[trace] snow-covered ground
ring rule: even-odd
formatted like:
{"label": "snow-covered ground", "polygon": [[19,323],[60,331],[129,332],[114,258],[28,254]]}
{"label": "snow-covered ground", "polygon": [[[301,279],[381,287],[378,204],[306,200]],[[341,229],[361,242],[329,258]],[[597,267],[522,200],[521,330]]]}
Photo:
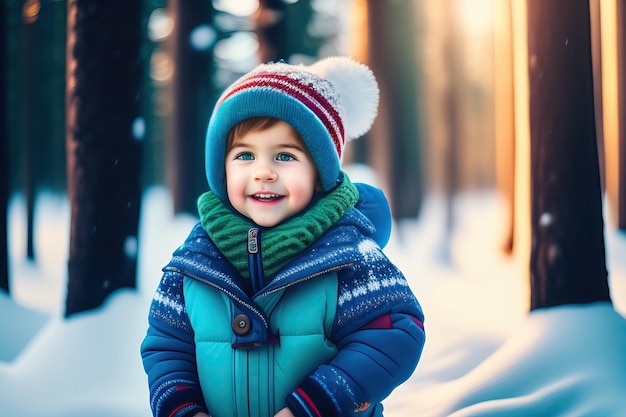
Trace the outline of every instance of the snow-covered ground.
{"label": "snow-covered ground", "polygon": [[[610,229],[606,231],[607,261],[614,305],[598,304],[581,307],[565,306],[527,314],[527,266],[502,254],[503,206],[493,192],[462,195],[456,199],[457,225],[451,239],[449,256],[445,256],[444,209],[441,199],[430,197],[419,220],[397,224],[386,252],[403,269],[426,312],[427,345],[415,374],[385,401],[386,417],[443,416],[626,416],[626,282],[626,236]],[[183,241],[196,219],[191,216],[172,217],[169,193],[156,187],[145,194],[139,243],[138,290],[121,290],[112,295],[102,308],[63,320],[69,224],[69,210],[65,197],[41,194],[36,205],[37,264],[24,262],[25,218],[22,200],[16,195],[9,206],[12,299],[0,294],[0,416],[95,417],[150,417],[147,385],[139,354],[139,346],[146,331],[149,301],[172,251]]]}

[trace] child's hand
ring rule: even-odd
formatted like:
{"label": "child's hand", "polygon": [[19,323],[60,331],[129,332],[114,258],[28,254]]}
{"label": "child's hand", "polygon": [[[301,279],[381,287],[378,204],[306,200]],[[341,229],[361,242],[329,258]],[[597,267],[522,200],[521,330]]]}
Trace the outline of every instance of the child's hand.
{"label": "child's hand", "polygon": [[294,417],[294,416],[290,410],[288,410],[290,409],[286,407],[282,409],[273,417]]}
{"label": "child's hand", "polygon": [[201,412],[196,414],[192,417],[209,417],[211,416],[203,412]]}

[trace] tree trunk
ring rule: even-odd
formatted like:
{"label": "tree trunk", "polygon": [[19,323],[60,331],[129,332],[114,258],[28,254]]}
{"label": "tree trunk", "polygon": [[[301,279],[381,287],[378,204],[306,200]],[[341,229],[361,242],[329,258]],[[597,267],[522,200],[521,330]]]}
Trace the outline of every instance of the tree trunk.
{"label": "tree trunk", "polygon": [[175,213],[197,214],[196,202],[199,195],[208,189],[205,175],[204,142],[207,123],[216,99],[212,86],[212,73],[213,69],[212,46],[205,50],[197,50],[190,41],[192,32],[201,25],[210,25],[212,16],[212,6],[205,0],[171,0],[170,5],[175,23],[172,39],[172,50],[175,67],[173,82],[174,105],[172,121],[172,133],[169,139],[169,181],[173,195]]}
{"label": "tree trunk", "polygon": [[[288,62],[295,55],[306,56],[312,59],[318,56],[320,48],[328,41],[328,37],[337,36],[331,33],[319,33],[320,31],[311,30],[314,19],[314,12],[311,0],[300,0],[296,2],[287,2],[283,0],[260,0],[258,12],[254,15],[255,25],[255,32],[259,41],[259,50],[258,55],[260,62],[276,61],[282,59]],[[318,16],[317,19],[330,18]]]}
{"label": "tree trunk", "polygon": [[21,80],[20,87],[20,117],[21,133],[20,138],[24,197],[26,208],[26,258],[31,261],[35,261],[34,234],[34,216],[36,188],[36,171],[39,165],[38,157],[39,153],[33,151],[37,146],[45,123],[43,107],[44,103],[40,93],[43,88],[42,74],[37,73],[42,66],[41,60],[42,56],[39,43],[42,24],[37,13],[28,13],[34,9],[25,4],[22,16],[20,55],[20,76]]}
{"label": "tree trunk", "polygon": [[265,62],[276,61],[280,59],[289,60],[289,53],[287,49],[287,40],[288,40],[286,20],[287,11],[287,7],[284,1],[280,0],[260,0],[258,11],[255,16],[255,32],[259,41],[259,57],[261,62]]}
{"label": "tree trunk", "polygon": [[41,68],[45,68],[44,88],[42,88],[42,101],[45,105],[45,115],[46,119],[40,139],[40,149],[45,149],[45,153],[40,151],[37,183],[41,186],[63,193],[66,191],[66,179],[65,112],[65,103],[64,96],[66,88],[66,22],[67,12],[65,2],[57,1],[42,2],[41,12],[45,30],[42,34],[43,64]]}
{"label": "tree trunk", "polygon": [[442,247],[441,254],[444,260],[449,263],[452,261],[452,237],[455,224],[454,207],[454,198],[459,190],[459,168],[460,160],[459,149],[461,145],[460,137],[462,137],[461,112],[462,67],[461,48],[462,43],[459,31],[459,23],[456,17],[457,12],[454,7],[453,0],[444,0],[444,12],[446,21],[448,25],[447,35],[445,39],[443,55],[447,73],[447,86],[444,93],[444,110],[446,126],[446,143],[443,162],[444,168],[443,190],[445,202],[445,210],[444,241]]}
{"label": "tree trunk", "polygon": [[7,100],[8,92],[7,74],[8,54],[8,15],[7,6],[4,2],[0,7],[0,90],[2,94],[0,102],[0,289],[9,292],[8,259],[7,210],[9,195],[9,137]]}
{"label": "tree trunk", "polygon": [[36,260],[36,231],[34,227],[37,194],[42,187],[48,187],[65,189],[65,163],[63,142],[65,131],[63,94],[65,89],[65,4],[61,2],[39,2],[31,0],[24,2],[20,15],[21,37],[19,58],[20,62],[20,137],[20,144],[22,161],[23,187],[27,215],[26,254],[28,260]]}
{"label": "tree trunk", "polygon": [[530,269],[531,273],[531,310],[566,304],[576,304],[610,300],[607,276],[603,230],[602,203],[594,118],[594,103],[592,73],[589,0],[527,0],[530,103],[531,163],[531,206],[532,240]]}
{"label": "tree trunk", "polygon": [[619,133],[618,146],[619,151],[618,164],[618,211],[617,216],[619,229],[626,231],[626,26],[626,0],[616,0],[617,6],[617,32],[618,84]]}
{"label": "tree trunk", "polygon": [[140,146],[142,119],[140,115],[140,98],[142,67],[140,52],[143,29],[141,2],[129,2],[122,0],[95,2],[87,0],[70,0],[67,7],[68,40],[67,123],[68,190],[71,206],[71,227],[68,289],[65,316],[100,306],[108,295],[119,288],[136,286],[137,237],[140,201]]}
{"label": "tree trunk", "polygon": [[514,67],[512,6],[509,1],[495,1],[494,6],[494,94],[495,104],[494,125],[496,144],[496,166],[498,190],[505,200],[508,206],[508,215],[506,232],[504,236],[503,247],[504,253],[513,254],[513,244],[515,240],[514,231],[515,207],[516,203],[515,186],[515,132]]}
{"label": "tree trunk", "polygon": [[606,173],[604,137],[603,106],[602,56],[601,27],[601,0],[590,0],[590,20],[592,61],[593,75],[594,108],[596,129],[596,139],[598,150],[599,165],[601,188],[603,194],[606,189],[606,182],[605,177]]}
{"label": "tree trunk", "polygon": [[420,149],[421,138],[419,126],[419,119],[417,73],[416,43],[412,31],[406,30],[415,26],[413,2],[385,2],[377,0],[368,0],[369,36],[369,54],[371,67],[378,79],[381,90],[381,104],[379,108],[379,118],[386,121],[386,130],[381,136],[371,142],[379,142],[380,147],[387,147],[390,151],[370,152],[373,158],[378,158],[388,155],[387,160],[379,165],[388,167],[388,182],[392,212],[395,219],[414,218],[420,213],[424,193]]}

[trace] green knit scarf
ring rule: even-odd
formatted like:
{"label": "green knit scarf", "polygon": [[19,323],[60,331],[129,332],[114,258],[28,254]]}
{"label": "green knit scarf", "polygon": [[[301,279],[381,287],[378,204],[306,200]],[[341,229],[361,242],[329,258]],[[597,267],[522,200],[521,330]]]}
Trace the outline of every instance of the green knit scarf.
{"label": "green knit scarf", "polygon": [[[273,227],[261,230],[261,250],[264,275],[269,278],[298,254],[304,250],[346,214],[358,201],[359,195],[357,189],[344,173],[342,182],[334,189],[309,208],[294,217]],[[257,226],[250,220],[236,214],[211,191],[201,194],[198,200],[198,210],[203,227],[221,252],[239,272],[244,278],[249,278],[247,243],[248,230]]]}

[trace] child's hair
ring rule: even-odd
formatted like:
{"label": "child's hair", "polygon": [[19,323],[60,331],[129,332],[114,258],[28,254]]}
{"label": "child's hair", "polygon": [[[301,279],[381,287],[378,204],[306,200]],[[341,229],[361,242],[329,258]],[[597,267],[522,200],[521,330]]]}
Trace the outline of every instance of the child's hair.
{"label": "child's hair", "polygon": [[[258,132],[263,131],[272,127],[282,120],[279,119],[265,116],[259,116],[246,119],[240,122],[231,129],[228,135],[226,145],[226,152],[228,152],[236,142],[248,133],[254,131]],[[297,130],[292,127],[291,128],[300,142],[305,143]]]}
{"label": "child's hair", "polygon": [[237,141],[249,132],[254,131],[263,131],[270,128],[281,120],[270,117],[260,116],[246,119],[240,122],[231,129],[227,138],[226,151],[228,152]]}

